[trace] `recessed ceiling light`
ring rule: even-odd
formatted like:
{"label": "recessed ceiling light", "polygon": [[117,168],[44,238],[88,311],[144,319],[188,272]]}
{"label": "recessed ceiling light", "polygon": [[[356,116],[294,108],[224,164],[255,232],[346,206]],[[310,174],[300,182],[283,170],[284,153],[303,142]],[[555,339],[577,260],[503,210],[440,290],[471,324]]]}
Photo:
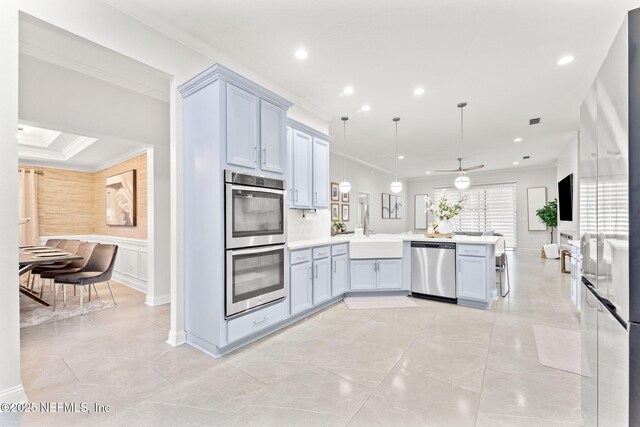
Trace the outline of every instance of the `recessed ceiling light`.
{"label": "recessed ceiling light", "polygon": [[557,65],[561,66],[566,65],[574,61],[575,57],[571,55],[566,55],[568,56],[564,56],[557,61]]}
{"label": "recessed ceiling light", "polygon": [[401,160],[404,159],[404,155],[399,155],[398,158],[399,159]]}
{"label": "recessed ceiling light", "polygon": [[426,174],[431,174],[431,171],[426,171]]}
{"label": "recessed ceiling light", "polygon": [[365,111],[370,111],[371,107],[370,106],[365,104],[365,105],[362,106],[361,110],[367,112]]}
{"label": "recessed ceiling light", "polygon": [[343,91],[343,94],[350,95],[354,93],[354,89],[353,86],[346,86]]}
{"label": "recessed ceiling light", "polygon": [[295,51],[295,57],[302,60],[302,59],[306,59],[308,57],[308,53],[305,49],[301,48],[299,48],[299,49]]}
{"label": "recessed ceiling light", "polygon": [[513,164],[514,165],[519,165],[519,162],[518,161],[514,161]]}
{"label": "recessed ceiling light", "polygon": [[424,94],[425,93],[425,89],[421,87],[419,87],[414,90],[414,95],[419,96]]}
{"label": "recessed ceiling light", "polygon": [[520,142],[524,139],[520,137],[516,138],[512,141],[514,141],[516,143]]}

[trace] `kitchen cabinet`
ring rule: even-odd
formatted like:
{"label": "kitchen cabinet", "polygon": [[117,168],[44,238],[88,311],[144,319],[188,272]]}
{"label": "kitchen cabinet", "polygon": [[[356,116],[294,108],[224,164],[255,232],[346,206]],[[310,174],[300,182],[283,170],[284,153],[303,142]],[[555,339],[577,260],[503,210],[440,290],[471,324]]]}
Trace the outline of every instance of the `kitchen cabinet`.
{"label": "kitchen cabinet", "polygon": [[330,156],[329,145],[331,138],[299,122],[288,119],[287,139],[289,156],[288,178],[291,195],[289,199],[289,207],[297,209],[328,209],[330,202],[329,160]]}
{"label": "kitchen cabinet", "polygon": [[378,260],[372,259],[364,260],[351,260],[351,290],[400,289],[402,286],[402,259],[382,259]]}
{"label": "kitchen cabinet", "polygon": [[304,133],[294,129],[292,132],[292,147],[291,151],[292,155],[292,173],[290,174],[292,193],[292,206],[300,208],[312,208],[312,190],[313,186],[311,173],[313,166],[313,145],[312,137]]}
{"label": "kitchen cabinet", "polygon": [[457,278],[456,293],[458,304],[463,305],[480,308],[490,308],[495,292],[495,246],[491,245],[472,245],[458,244],[456,249],[457,255]]}
{"label": "kitchen cabinet", "polygon": [[349,287],[348,264],[348,258],[346,254],[344,255],[333,256],[332,261],[332,296],[335,297],[343,294],[348,291]]}
{"label": "kitchen cabinet", "polygon": [[292,315],[304,311],[313,307],[313,289],[312,266],[311,262],[306,262],[290,266],[290,311]]}
{"label": "kitchen cabinet", "polygon": [[226,139],[227,159],[228,164],[254,169],[258,167],[258,108],[259,98],[254,95],[231,84],[226,84],[226,91],[227,95],[226,100],[227,119],[226,124],[227,135]]}
{"label": "kitchen cabinet", "polygon": [[264,100],[260,100],[260,120],[261,170],[282,174],[285,170],[287,149],[286,144],[286,112],[281,108]]}
{"label": "kitchen cabinet", "polygon": [[313,175],[313,207],[320,209],[329,209],[329,199],[330,183],[329,176],[329,143],[323,140],[314,137],[313,142]]}
{"label": "kitchen cabinet", "polygon": [[328,258],[318,260],[314,260],[313,265],[314,270],[313,289],[313,304],[316,305],[331,299],[331,280],[332,276],[331,269],[331,260]]}

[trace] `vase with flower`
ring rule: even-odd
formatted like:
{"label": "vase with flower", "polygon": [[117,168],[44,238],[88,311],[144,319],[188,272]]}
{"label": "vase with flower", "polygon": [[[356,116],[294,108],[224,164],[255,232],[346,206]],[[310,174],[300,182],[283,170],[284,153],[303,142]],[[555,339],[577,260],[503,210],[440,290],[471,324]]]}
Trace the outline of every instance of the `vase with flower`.
{"label": "vase with flower", "polygon": [[463,204],[466,199],[466,195],[462,195],[456,202],[450,201],[445,191],[443,192],[439,198],[439,199],[434,202],[431,198],[427,197],[426,199],[427,203],[427,212],[431,213],[438,220],[437,224],[434,228],[435,232],[441,234],[451,234],[454,230],[451,220],[457,216],[463,210]]}

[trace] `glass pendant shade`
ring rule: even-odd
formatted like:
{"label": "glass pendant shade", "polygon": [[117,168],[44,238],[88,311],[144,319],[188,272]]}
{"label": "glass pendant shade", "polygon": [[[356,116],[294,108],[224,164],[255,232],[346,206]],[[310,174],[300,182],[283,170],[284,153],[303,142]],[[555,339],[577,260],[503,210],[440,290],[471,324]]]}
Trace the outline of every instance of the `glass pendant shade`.
{"label": "glass pendant shade", "polygon": [[470,179],[465,175],[460,175],[460,176],[456,178],[454,183],[456,188],[462,190],[467,189],[470,185]]}
{"label": "glass pendant shade", "polygon": [[402,191],[403,187],[403,186],[402,182],[397,181],[393,181],[395,182],[392,182],[390,188],[393,193],[398,193]]}
{"label": "glass pendant shade", "polygon": [[344,181],[339,183],[339,191],[342,193],[347,193],[349,192],[351,188],[351,184],[347,181]]}

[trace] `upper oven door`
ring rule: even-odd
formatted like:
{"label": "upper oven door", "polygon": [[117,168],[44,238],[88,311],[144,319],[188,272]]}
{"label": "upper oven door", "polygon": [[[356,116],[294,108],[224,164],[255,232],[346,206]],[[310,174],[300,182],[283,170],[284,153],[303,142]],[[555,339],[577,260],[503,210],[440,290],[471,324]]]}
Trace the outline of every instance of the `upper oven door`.
{"label": "upper oven door", "polygon": [[226,210],[226,248],[236,248],[283,243],[286,241],[285,191],[281,190],[240,185],[228,183],[225,186]]}

